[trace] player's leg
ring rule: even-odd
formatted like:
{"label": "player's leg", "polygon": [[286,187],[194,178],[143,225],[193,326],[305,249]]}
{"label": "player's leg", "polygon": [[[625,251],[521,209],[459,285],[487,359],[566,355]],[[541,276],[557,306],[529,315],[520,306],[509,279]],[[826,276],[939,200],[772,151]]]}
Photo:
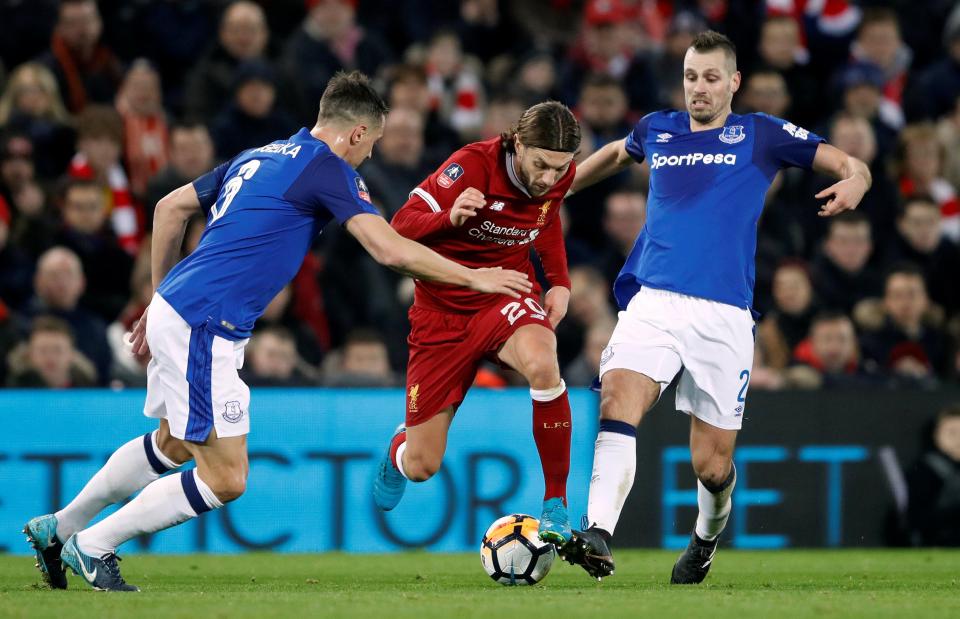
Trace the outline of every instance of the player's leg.
{"label": "player's leg", "polygon": [[169,426],[165,419],[161,419],[158,429],[145,435],[136,437],[117,449],[70,503],[57,512],[32,518],[24,528],[28,540],[35,549],[38,566],[50,588],[67,588],[66,574],[59,560],[64,541],[83,528],[104,508],[125,499],[168,472],[177,468],[191,457],[181,441],[170,435]]}
{"label": "player's leg", "polygon": [[530,385],[533,413],[533,433],[542,465],[545,487],[539,534],[541,539],[561,545],[569,541],[572,535],[567,510],[566,484],[570,466],[571,412],[566,386],[560,376],[556,350],[556,338],[552,330],[541,324],[528,324],[518,328],[505,342],[498,354],[499,359],[524,376]]}
{"label": "player's leg", "polygon": [[[234,342],[215,336],[204,327],[192,329],[174,314],[177,320],[167,321],[167,332],[161,337],[154,331],[165,322],[160,320],[147,326],[152,351],[160,369],[159,375],[170,436],[180,440],[168,443],[182,445],[196,462],[197,468],[164,476],[150,483],[130,502],[109,516],[66,540],[61,558],[94,588],[128,591],[137,589],[125,583],[120,575],[116,550],[119,545],[135,536],[165,529],[219,507],[243,493],[247,472],[246,435],[249,431],[249,390],[239,377],[237,370],[242,363],[243,341]],[[164,314],[162,299],[157,296],[151,306],[151,321]]]}
{"label": "player's leg", "polygon": [[196,517],[205,512],[218,508],[242,495],[245,489],[248,470],[246,436],[218,438],[214,430],[204,443],[185,443],[196,462],[196,468],[162,477],[146,486],[141,493],[126,505],[101,521],[71,537],[66,543],[63,554],[64,561],[94,587],[111,590],[137,590],[123,581],[116,562],[116,550],[122,543],[136,536],[158,532]]}
{"label": "player's leg", "polygon": [[636,430],[643,416],[656,402],[662,392],[662,385],[644,374],[625,369],[615,369],[604,373],[601,385],[601,408],[599,432],[595,444],[594,462],[589,491],[587,520],[589,527],[575,533],[574,542],[562,550],[568,562],[579,564],[591,575],[599,579],[613,574],[615,566],[610,548],[610,543],[624,504],[634,482],[636,466]]}
{"label": "player's leg", "polygon": [[636,466],[636,430],[643,416],[655,403],[681,367],[678,342],[673,332],[679,317],[670,297],[658,291],[641,289],[619,315],[618,322],[610,341],[601,358],[601,405],[599,431],[596,441],[588,504],[588,529],[574,534],[576,543],[564,549],[567,560],[582,565],[592,576],[601,577],[612,574],[614,567],[610,550],[610,542],[627,496],[632,488]]}
{"label": "player's leg", "polygon": [[442,463],[447,441],[447,435],[455,413],[455,408],[451,406],[444,409],[425,422],[406,427],[405,439],[394,454],[394,461],[406,479],[416,482],[426,481],[436,474]]}
{"label": "player's leg", "polygon": [[157,430],[131,440],[114,452],[103,466],[68,505],[54,514],[58,522],[57,537],[61,540],[65,540],[78,531],[83,529],[103,508],[127,498],[161,476],[179,467],[192,457],[183,442],[171,436],[167,421],[162,419]]}
{"label": "player's leg", "polygon": [[605,373],[601,384],[600,425],[595,445],[594,465],[588,502],[588,520],[592,528],[598,529],[608,535],[613,534],[625,501],[633,485],[636,463],[636,430],[643,416],[658,401],[663,385],[644,374],[626,369],[615,369]]}
{"label": "player's leg", "polygon": [[408,344],[410,353],[407,372],[406,408],[405,423],[397,428],[379,465],[373,487],[374,502],[381,510],[388,511],[396,507],[403,495],[408,480],[417,482],[427,480],[439,470],[445,450],[448,431],[457,407],[461,403],[475,376],[478,362],[478,355],[470,350],[468,317],[437,312],[415,307],[410,311],[411,329]]}
{"label": "player's leg", "polygon": [[451,406],[443,409],[425,421],[414,425],[400,425],[392,437],[386,454],[381,463],[374,484],[374,499],[378,507],[386,512],[392,509],[399,503],[405,489],[406,481],[421,482],[430,479],[440,468],[445,450],[448,431],[455,413],[455,408]]}
{"label": "player's leg", "polygon": [[[741,427],[754,349],[752,316],[748,310],[700,299],[687,299],[689,311],[698,328],[684,333],[684,372],[677,387],[677,409],[691,415],[690,449],[693,468],[697,478],[698,518],[688,546],[675,564],[670,581],[676,584],[695,584],[703,581],[712,566],[720,535],[726,524],[731,508],[736,475],[732,460],[737,433]],[[715,334],[711,337],[703,337],[702,333]]]}
{"label": "player's leg", "polygon": [[671,584],[697,584],[706,577],[717,549],[720,534],[725,528],[732,506],[732,494],[736,479],[736,471],[732,460],[737,431],[718,428],[692,415],[690,439],[691,460],[697,479],[698,515],[695,528],[687,548],[675,564],[671,576]]}

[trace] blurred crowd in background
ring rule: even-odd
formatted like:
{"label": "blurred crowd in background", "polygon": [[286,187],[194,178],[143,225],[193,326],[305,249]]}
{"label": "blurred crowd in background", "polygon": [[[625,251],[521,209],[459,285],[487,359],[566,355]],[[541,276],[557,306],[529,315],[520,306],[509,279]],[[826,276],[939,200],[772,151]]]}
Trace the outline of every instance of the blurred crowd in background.
{"label": "blurred crowd in background", "polygon": [[[234,2],[149,0],[0,0],[0,344],[0,384],[15,387],[143,386],[145,366],[128,354],[122,339],[152,296],[148,245],[156,200],[244,149],[281,139],[315,122],[317,103],[328,79],[340,69],[358,69],[372,76],[392,110],[373,158],[360,167],[374,201],[388,219],[403,205],[410,190],[462,144],[498,135],[535,102],[556,98],[574,109],[585,134],[580,161],[602,145],[625,136],[643,114],[662,108],[683,108],[681,61],[694,34],[711,27],[736,42],[743,83],[733,105],[736,112],[759,111],[789,119],[870,164],[875,182],[857,212],[820,219],[815,194],[834,181],[795,168],[778,174],[759,225],[756,292],[757,346],[751,389],[936,386],[960,381],[960,9],[950,0],[872,2],[837,0],[458,0],[271,0]],[[324,231],[294,280],[271,302],[248,347],[243,377],[251,385],[385,386],[402,384],[412,282],[375,264],[343,229]],[[560,362],[568,385],[589,385],[616,319],[610,286],[645,221],[647,166],[643,164],[569,198],[564,213],[573,288],[569,314],[558,330]],[[518,379],[491,365],[477,379],[483,385],[506,385]],[[188,225],[183,254],[196,247],[205,226],[201,217]]]}

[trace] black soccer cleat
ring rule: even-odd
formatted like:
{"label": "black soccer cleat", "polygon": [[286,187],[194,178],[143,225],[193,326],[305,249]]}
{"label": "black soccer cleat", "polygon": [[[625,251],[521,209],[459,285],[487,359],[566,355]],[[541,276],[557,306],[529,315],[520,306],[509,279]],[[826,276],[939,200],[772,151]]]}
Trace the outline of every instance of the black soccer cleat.
{"label": "black soccer cleat", "polygon": [[559,550],[560,557],[574,565],[580,565],[591,576],[598,580],[614,574],[614,563],[609,546],[610,535],[601,529],[592,527],[582,531],[573,530],[573,538]]}
{"label": "black soccer cleat", "polygon": [[671,584],[699,584],[704,580],[712,564],[718,546],[719,536],[712,541],[701,540],[694,531],[687,547],[678,559],[673,568],[671,578]]}
{"label": "black soccer cleat", "polygon": [[50,514],[31,519],[23,529],[28,541],[35,551],[36,557],[35,565],[41,572],[44,582],[52,589],[67,589],[68,584],[65,571],[61,562],[60,556],[63,545],[56,536],[57,518]]}

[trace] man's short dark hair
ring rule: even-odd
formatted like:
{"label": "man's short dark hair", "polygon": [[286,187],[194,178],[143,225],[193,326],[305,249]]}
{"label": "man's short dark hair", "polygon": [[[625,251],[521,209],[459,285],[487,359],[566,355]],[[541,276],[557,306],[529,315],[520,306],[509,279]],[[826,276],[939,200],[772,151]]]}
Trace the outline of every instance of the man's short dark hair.
{"label": "man's short dark hair", "polygon": [[296,341],[291,331],[286,327],[278,325],[269,325],[255,331],[254,338],[261,339],[257,336],[271,335],[282,342],[290,343],[295,345]]}
{"label": "man's short dark hair", "polygon": [[387,73],[389,85],[391,89],[395,84],[400,83],[416,82],[418,84],[426,86],[428,82],[428,77],[426,71],[422,66],[414,64],[399,64],[391,68]]}
{"label": "man's short dark hair", "polygon": [[913,193],[901,199],[898,214],[901,218],[905,215],[909,207],[914,204],[921,204],[926,205],[935,210],[940,211],[939,203],[931,196],[925,193]]}
{"label": "man's short dark hair", "polygon": [[179,120],[170,125],[169,132],[171,137],[175,131],[191,132],[199,130],[202,130],[206,133],[210,133],[206,123],[199,119],[190,117]]}
{"label": "man's short dark hair", "polygon": [[899,275],[909,277],[914,277],[918,278],[925,283],[925,276],[923,271],[916,263],[907,261],[901,261],[891,266],[886,272],[884,280],[887,284],[895,276]]}
{"label": "man's short dark hair", "polygon": [[939,423],[949,418],[960,417],[960,403],[955,403],[946,407],[939,412],[936,418],[936,424],[939,425]]}
{"label": "man's short dark hair", "polygon": [[860,23],[858,27],[858,36],[868,27],[878,24],[891,23],[899,29],[900,23],[896,12],[892,8],[879,6],[877,7],[870,7],[865,9]]}
{"label": "man's short dark hair", "polygon": [[76,119],[76,125],[78,139],[91,138],[91,139],[106,138],[118,144],[122,144],[123,138],[123,119],[113,106],[101,104],[93,104],[86,106]]}
{"label": "man's short dark hair", "polygon": [[857,225],[866,224],[867,226],[872,228],[870,220],[864,213],[854,210],[847,210],[831,218],[829,224],[828,233],[833,230],[833,228],[839,225]]}
{"label": "man's short dark hair", "polygon": [[372,86],[367,76],[358,71],[347,72],[339,71],[329,81],[319,103],[318,124],[322,125],[332,122],[358,123],[372,120],[374,125],[379,127],[388,111],[388,106]]}
{"label": "man's short dark hair", "polygon": [[64,176],[57,182],[55,195],[63,204],[73,189],[93,190],[102,193],[105,187],[99,182],[93,179],[81,178],[76,178],[68,176]]}
{"label": "man's short dark hair", "polygon": [[353,345],[371,344],[386,345],[384,337],[377,330],[369,328],[357,328],[348,333],[345,339],[344,348]]}
{"label": "man's short dark hair", "polygon": [[824,310],[815,315],[810,324],[811,333],[816,326],[823,323],[839,321],[845,321],[852,324],[852,320],[849,315],[841,311],[835,310]]}
{"label": "man's short dark hair", "polygon": [[588,75],[584,81],[580,91],[585,91],[589,88],[595,88],[599,89],[606,88],[614,88],[622,92],[625,90],[620,80],[607,73],[600,72],[596,72]]}
{"label": "man's short dark hair", "polygon": [[31,325],[30,336],[40,333],[58,333],[67,336],[72,344],[74,341],[74,334],[72,329],[68,323],[62,319],[54,316],[46,315],[40,315],[33,320]]}
{"label": "man's short dark hair", "polygon": [[722,50],[730,63],[732,68],[731,73],[737,71],[736,48],[733,42],[726,36],[718,32],[711,30],[707,30],[696,35],[691,43],[690,47],[699,53],[708,53],[718,49]]}

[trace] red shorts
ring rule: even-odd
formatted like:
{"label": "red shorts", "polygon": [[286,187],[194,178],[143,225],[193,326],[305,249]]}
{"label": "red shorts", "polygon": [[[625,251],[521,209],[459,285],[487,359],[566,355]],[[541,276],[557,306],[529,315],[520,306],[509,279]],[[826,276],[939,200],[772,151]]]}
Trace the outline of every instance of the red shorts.
{"label": "red shorts", "polygon": [[528,324],[537,324],[553,330],[538,300],[530,296],[517,299],[502,297],[494,304],[473,314],[457,314],[431,310],[415,306],[410,309],[409,360],[407,371],[406,426],[414,426],[426,422],[447,407],[460,405],[473,382],[481,362],[486,359],[499,363],[496,353],[517,329]]}

